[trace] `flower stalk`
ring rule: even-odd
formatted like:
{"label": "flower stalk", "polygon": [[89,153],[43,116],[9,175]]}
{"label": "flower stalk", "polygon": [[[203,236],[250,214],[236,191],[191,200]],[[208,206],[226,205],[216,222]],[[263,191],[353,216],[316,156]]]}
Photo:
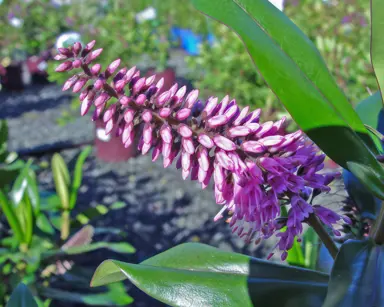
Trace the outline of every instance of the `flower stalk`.
{"label": "flower stalk", "polygon": [[324,245],[326,247],[333,259],[336,259],[336,257],[339,251],[335,243],[324,227],[319,220],[316,215],[312,214],[310,214],[307,220],[307,222],[315,231]]}

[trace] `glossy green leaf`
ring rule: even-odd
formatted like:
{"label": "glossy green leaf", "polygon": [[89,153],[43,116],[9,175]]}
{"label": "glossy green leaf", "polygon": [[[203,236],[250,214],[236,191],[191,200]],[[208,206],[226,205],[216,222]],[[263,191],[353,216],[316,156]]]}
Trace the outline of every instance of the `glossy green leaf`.
{"label": "glossy green leaf", "polygon": [[131,245],[127,243],[121,242],[117,243],[105,242],[95,242],[97,243],[85,244],[87,245],[76,246],[58,250],[54,250],[44,253],[44,257],[48,257],[53,255],[57,256],[66,255],[73,255],[85,253],[104,248],[120,253],[125,253],[130,254],[136,252],[135,248]]}
{"label": "glossy green leaf", "polygon": [[321,306],[328,279],[327,275],[309,270],[281,265],[235,253],[226,252],[203,244],[187,243],[178,246],[138,264],[133,264],[112,260],[105,261],[97,269],[92,279],[91,286],[99,286],[127,279],[149,295],[171,306],[232,306],[310,306]]}
{"label": "glossy green leaf", "polygon": [[76,162],[73,176],[73,180],[70,195],[70,209],[74,208],[75,204],[76,204],[78,191],[81,185],[82,180],[83,168],[84,163],[86,159],[92,151],[92,147],[91,146],[87,146],[80,154]]}
{"label": "glossy green leaf", "polygon": [[278,97],[304,132],[333,160],[342,166],[347,167],[347,160],[368,165],[383,177],[384,172],[372,153],[376,148],[366,129],[341,90],[337,86],[326,67],[319,53],[311,42],[283,13],[278,10],[267,0],[191,0],[197,9],[232,28],[239,34],[255,63],[268,84]]}
{"label": "glossy green leaf", "polygon": [[384,27],[384,5],[383,1],[379,0],[371,0],[371,60],[381,93],[383,93],[384,87],[384,56],[383,58],[384,50],[384,41],[382,35],[382,31]]}
{"label": "glossy green leaf", "polygon": [[373,169],[367,166],[357,163],[352,162],[348,162],[347,165],[352,174],[356,176],[359,180],[362,185],[367,189],[375,196],[383,200],[384,198],[384,181],[380,179],[380,175],[376,173]]}
{"label": "glossy green leaf", "polygon": [[52,163],[52,171],[55,184],[56,191],[61,200],[61,204],[63,209],[70,209],[69,198],[69,193],[70,177],[69,172],[64,160],[58,153],[53,155],[51,165]]}
{"label": "glossy green leaf", "polygon": [[[384,131],[380,131],[379,126],[379,116],[384,117],[382,112],[383,106],[380,92],[376,92],[376,93],[370,96],[357,104],[355,108],[356,111],[363,123],[377,129],[383,134]],[[372,138],[379,152],[382,152],[383,150],[381,142],[376,138]]]}
{"label": "glossy green leaf", "polygon": [[8,200],[7,196],[4,194],[2,190],[0,190],[0,206],[5,215],[7,219],[7,221],[13,232],[16,238],[19,242],[22,242],[24,237],[22,229],[19,221],[13,207]]}
{"label": "glossy green leaf", "polygon": [[6,306],[7,307],[39,307],[33,297],[32,293],[30,291],[27,286],[22,283],[20,283],[15,289],[12,294]]}
{"label": "glossy green leaf", "polygon": [[384,246],[378,246],[370,241],[347,241],[341,248],[334,265],[331,275],[328,292],[323,307],[371,307],[384,306]]}

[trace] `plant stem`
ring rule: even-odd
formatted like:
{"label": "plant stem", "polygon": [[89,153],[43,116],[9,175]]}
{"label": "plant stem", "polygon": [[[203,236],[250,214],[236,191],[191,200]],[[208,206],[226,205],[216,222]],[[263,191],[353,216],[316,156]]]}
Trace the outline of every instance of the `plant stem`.
{"label": "plant stem", "polygon": [[68,238],[70,230],[70,215],[69,211],[66,210],[62,212],[61,219],[61,240],[65,240]]}
{"label": "plant stem", "polygon": [[374,224],[372,228],[371,236],[376,243],[377,244],[384,244],[384,202],[382,202],[381,210],[380,211],[375,223]]}
{"label": "plant stem", "polygon": [[314,214],[310,214],[307,220],[307,222],[315,231],[325,246],[328,250],[333,259],[335,259],[339,251],[336,245],[324,227],[320,221]]}

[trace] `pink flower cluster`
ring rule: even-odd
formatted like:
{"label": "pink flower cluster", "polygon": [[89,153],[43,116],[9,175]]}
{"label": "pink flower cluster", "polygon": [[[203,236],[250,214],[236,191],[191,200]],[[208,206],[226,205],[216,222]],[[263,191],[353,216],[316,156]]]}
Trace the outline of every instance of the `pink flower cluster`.
{"label": "pink flower cluster", "polygon": [[[121,60],[115,60],[102,73],[100,64],[89,65],[101,54],[102,49],[93,50],[95,40],[83,47],[79,42],[68,48],[60,48],[56,60],[66,60],[56,68],[57,72],[69,71],[75,68],[82,68],[81,72],[77,73],[65,82],[63,90],[72,89],[75,93],[80,92],[81,108],[81,115],[85,115],[94,104],[93,120],[102,118],[105,123],[107,134],[117,127],[116,134],[128,148],[132,145],[136,135],[140,136],[138,148],[144,155],[152,149],[152,161],[156,160],[162,155],[164,167],[169,167],[175,160],[177,169],[181,169],[183,180],[188,177],[201,183],[202,188],[206,188],[213,177],[216,202],[223,207],[214,219],[221,219],[225,210],[231,212],[230,223],[233,231],[246,240],[258,242],[275,234],[279,237],[278,248],[283,251],[282,258],[286,258],[288,250],[292,247],[295,237],[299,237],[309,214],[315,214],[325,224],[332,228],[335,224],[347,219],[322,206],[312,206],[309,200],[316,194],[329,191],[329,184],[337,174],[322,175],[318,173],[324,166],[324,155],[319,154],[316,146],[308,141],[301,131],[285,134],[284,129],[285,117],[276,122],[259,123],[260,109],[250,111],[248,107],[240,108],[235,100],[225,96],[221,101],[216,97],[211,97],[205,102],[198,100],[199,93],[197,89],[187,93],[185,86],[179,88],[177,83],[167,91],[161,92],[163,84],[162,79],[155,84],[155,76],[147,78],[141,77],[136,67],[117,70]],[[281,207],[286,206],[288,213],[286,217],[282,217]],[[110,98],[115,98],[113,104]]]}

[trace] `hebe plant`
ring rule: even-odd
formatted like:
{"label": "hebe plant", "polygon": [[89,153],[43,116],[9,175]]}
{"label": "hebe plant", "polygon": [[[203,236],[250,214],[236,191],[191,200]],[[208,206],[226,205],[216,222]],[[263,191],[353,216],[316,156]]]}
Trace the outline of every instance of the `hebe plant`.
{"label": "hebe plant", "polygon": [[[281,129],[285,121],[259,123],[260,110],[250,111],[248,107],[240,108],[235,101],[226,96],[221,100],[213,96],[204,102],[199,101],[197,90],[188,93],[177,85],[159,95],[163,82],[154,83],[154,77],[142,78],[137,68],[117,70],[121,60],[113,61],[103,73],[98,64],[89,65],[100,55],[102,50],[92,50],[95,44],[94,40],[83,48],[79,42],[69,49],[60,49],[57,59],[65,61],[56,68],[60,72],[81,68],[82,72],[74,74],[64,85],[64,90],[84,88],[80,95],[81,113],[85,115],[94,104],[94,120],[102,116],[108,133],[117,125],[117,134],[126,145],[132,143],[134,134],[142,136],[138,147],[145,155],[151,148],[153,159],[163,156],[164,166],[169,166],[175,160],[185,178],[189,176],[206,187],[212,175],[214,181],[216,202],[222,205],[218,219],[228,210],[232,228],[248,241],[265,239],[276,233],[279,238],[278,246],[284,259],[295,237],[300,237],[302,225],[307,224],[314,229],[335,260],[330,276],[319,272],[279,265],[242,255],[225,252],[200,244],[184,244],[149,259],[138,265],[108,260],[99,267],[91,282],[95,287],[128,278],[143,291],[172,306],[297,306],[380,306],[384,305],[383,280],[384,206],[372,212],[375,221],[366,239],[346,241],[338,250],[326,229],[333,226],[335,236],[339,234],[335,222],[349,220],[322,206],[311,205],[313,197],[328,190],[327,186],[335,175],[318,174],[322,167],[324,156],[316,153],[316,147],[299,131],[286,135]],[[360,103],[360,109],[366,109],[365,125],[334,80],[315,46],[287,17],[266,0],[192,0],[195,7],[236,31],[267,83],[285,106],[304,133],[330,157],[349,172],[347,178],[356,178],[355,184],[348,187],[359,188],[358,193],[384,199],[381,134],[368,124],[376,121],[382,108],[381,92],[376,93]],[[384,15],[384,4],[378,0],[372,0],[372,62],[379,85],[384,86],[382,58],[383,41],[380,36],[381,21]],[[360,209],[371,209],[369,202]],[[286,216],[282,208],[289,209]]]}

